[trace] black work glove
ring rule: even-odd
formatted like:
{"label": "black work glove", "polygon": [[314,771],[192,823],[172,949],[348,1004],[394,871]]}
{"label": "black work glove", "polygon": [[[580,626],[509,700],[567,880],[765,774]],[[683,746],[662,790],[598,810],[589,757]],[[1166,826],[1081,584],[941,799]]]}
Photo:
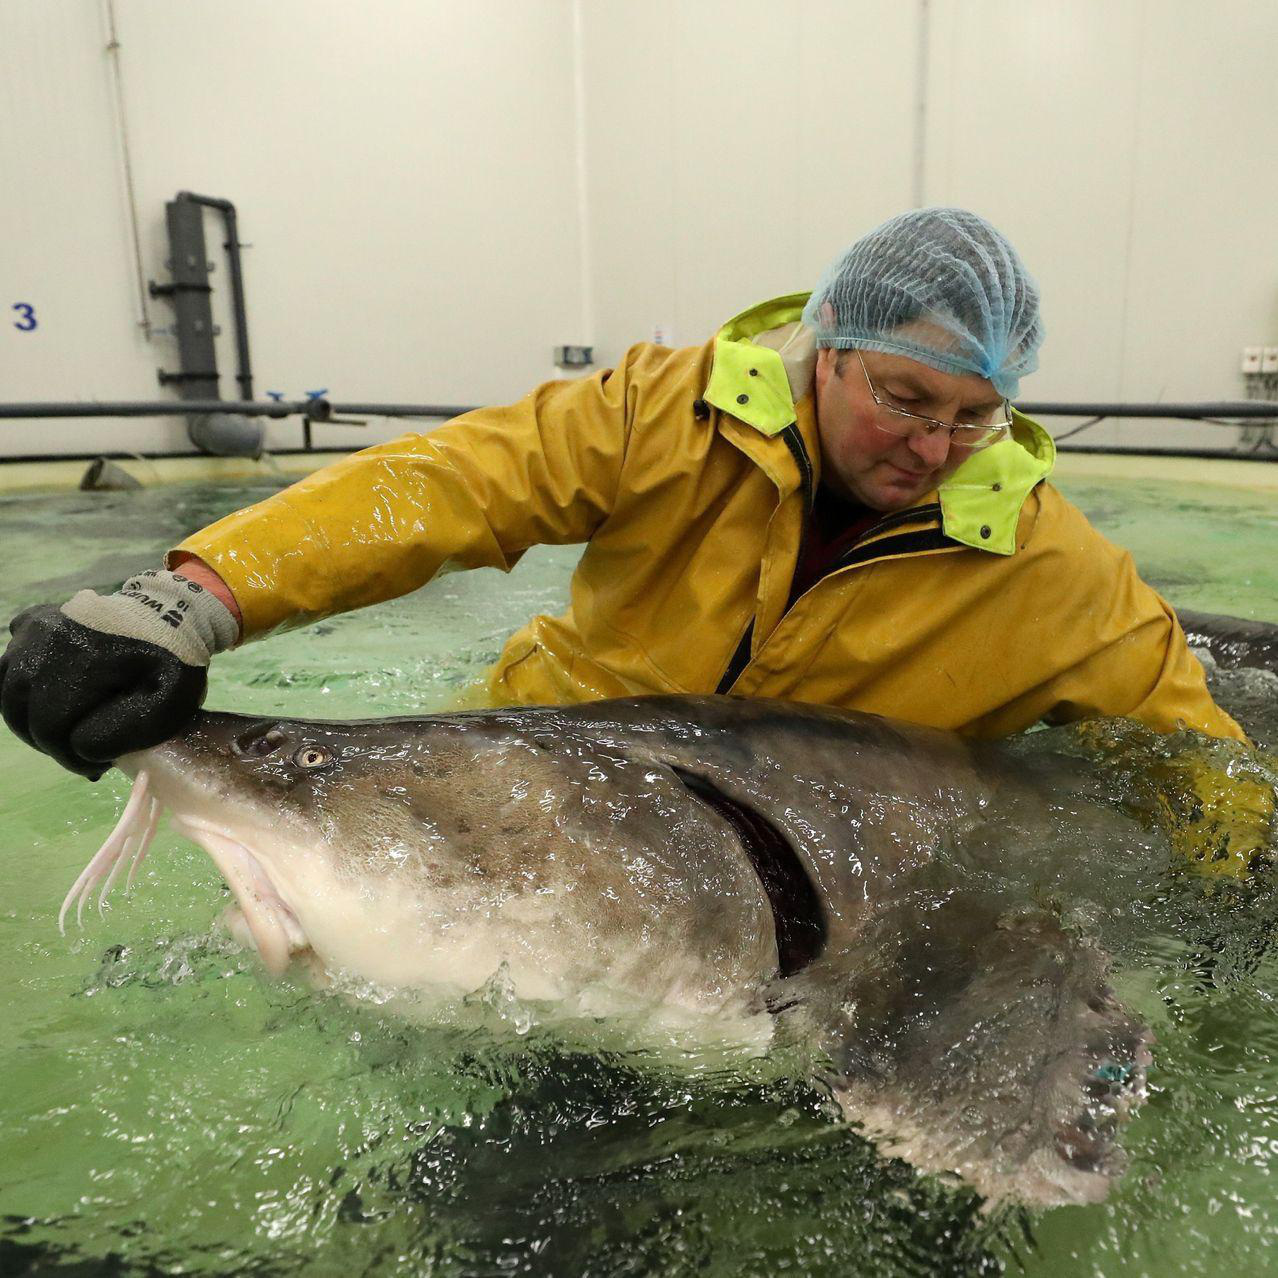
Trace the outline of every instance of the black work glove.
{"label": "black work glove", "polygon": [[20,613],[10,624],[12,638],[0,658],[0,712],[11,729],[23,740],[70,770],[96,781],[118,756],[158,744],[184,730],[196,713],[206,692],[208,659],[236,642],[238,627],[230,611],[206,589],[178,574],[157,569],[131,578],[117,594],[103,597],[84,590],[63,606],[39,605]]}

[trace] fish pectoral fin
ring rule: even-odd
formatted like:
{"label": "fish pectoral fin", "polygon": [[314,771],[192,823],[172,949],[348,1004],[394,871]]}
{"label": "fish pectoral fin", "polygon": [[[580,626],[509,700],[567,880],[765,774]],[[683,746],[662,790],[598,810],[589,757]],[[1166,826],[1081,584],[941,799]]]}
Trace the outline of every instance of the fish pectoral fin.
{"label": "fish pectoral fin", "polygon": [[956,1172],[992,1201],[1061,1204],[1100,1200],[1122,1164],[1115,1138],[1124,1117],[1142,1096],[1152,1034],[1117,1002],[1107,984],[1108,958],[1094,945],[1064,932],[1055,916],[1041,910],[1006,916],[954,901],[935,910],[920,935],[918,910],[887,913],[852,947],[823,959],[799,977],[806,989],[795,1010],[814,1030],[829,1063],[826,1080],[846,1117],[889,1153],[928,1171]]}

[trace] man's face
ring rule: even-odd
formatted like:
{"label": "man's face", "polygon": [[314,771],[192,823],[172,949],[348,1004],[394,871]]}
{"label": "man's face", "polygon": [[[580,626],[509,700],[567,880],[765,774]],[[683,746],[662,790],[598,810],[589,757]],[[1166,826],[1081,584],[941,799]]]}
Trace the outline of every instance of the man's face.
{"label": "man's face", "polygon": [[975,413],[995,412],[1002,400],[990,382],[977,375],[947,374],[904,356],[872,351],[862,352],[865,372],[854,351],[818,350],[815,378],[816,417],[822,456],[822,484],[877,511],[890,512],[908,507],[947,478],[974,450],[970,447],[952,444],[946,430],[902,436],[885,431],[875,424],[886,417],[870,393],[867,371],[880,397],[908,411],[947,422],[972,420]]}

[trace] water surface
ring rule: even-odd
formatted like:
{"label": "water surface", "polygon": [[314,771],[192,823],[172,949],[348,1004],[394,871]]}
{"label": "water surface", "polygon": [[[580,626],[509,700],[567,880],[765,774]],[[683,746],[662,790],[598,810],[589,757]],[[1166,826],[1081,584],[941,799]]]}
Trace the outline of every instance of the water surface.
{"label": "water surface", "polygon": [[[91,787],[5,735],[0,735],[0,861],[6,873],[0,917],[0,1273],[684,1274],[988,1274],[1104,1275],[1262,1273],[1278,1241],[1278,1196],[1269,1166],[1278,1146],[1278,962],[1266,946],[1272,912],[1265,890],[1170,893],[1126,932],[1121,988],[1158,1034],[1150,1100],[1125,1135],[1131,1171],[1106,1205],[983,1216],[972,1193],[883,1159],[831,1115],[825,1096],[778,1063],[693,1055],[661,1062],[567,1048],[490,988],[465,1026],[416,1027],[286,982],[273,985],[211,925],[228,898],[209,860],[191,844],[162,832],[132,898],[62,939],[54,923],[63,892],[114,822],[128,785],[116,774]],[[215,662],[208,704],[244,712],[339,717],[413,713],[446,706],[496,655],[506,635],[535,611],[562,608],[574,549],[533,550],[508,577],[491,571],[445,577],[406,599],[244,648]],[[1175,603],[1278,622],[1278,513],[1274,496],[1201,486],[1087,481],[1066,488]],[[86,586],[108,589],[193,529],[267,491],[228,487],[0,498],[0,614]],[[1252,681],[1254,713],[1271,714],[1273,685]]]}

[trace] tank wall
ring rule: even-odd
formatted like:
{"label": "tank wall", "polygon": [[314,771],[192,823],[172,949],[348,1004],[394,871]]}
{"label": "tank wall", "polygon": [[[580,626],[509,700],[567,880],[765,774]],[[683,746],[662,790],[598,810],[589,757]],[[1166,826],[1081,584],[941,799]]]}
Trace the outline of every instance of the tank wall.
{"label": "tank wall", "polygon": [[[551,345],[582,340],[569,0],[368,0],[222,0],[216,5],[114,0],[145,278],[165,279],[164,204],[183,188],[233,200],[239,212],[256,389],[298,398],[319,387],[346,401],[469,403],[513,399],[552,372]],[[6,246],[0,309],[0,399],[166,399],[155,370],[177,367],[176,342],[142,332],[103,4],[8,0],[0,8],[0,172],[6,173],[0,239]],[[0,423],[0,453],[188,448],[182,419]],[[211,212],[206,216],[223,398],[237,396],[222,222]],[[318,442],[340,446],[398,434],[404,426],[372,423],[366,430],[315,427]],[[297,422],[269,427],[274,447],[300,445]],[[36,331],[15,329],[18,301],[35,307]],[[171,308],[157,299],[147,304],[156,325],[171,325]]]}
{"label": "tank wall", "polygon": [[[1278,270],[1266,245],[1278,188],[1278,169],[1259,162],[1263,127],[1278,114],[1278,80],[1270,67],[1278,40],[1278,7],[1233,0],[1211,6],[1180,0],[1115,5],[1104,0],[948,0],[787,3],[659,0],[640,9],[628,0],[597,0],[585,7],[591,251],[599,344],[609,356],[663,324],[681,341],[694,341],[755,299],[808,287],[828,260],[879,220],[914,203],[967,205],[992,219],[1016,243],[1042,287],[1048,336],[1039,372],[1021,383],[1025,400],[1203,400],[1244,398],[1239,362],[1242,346],[1278,342]],[[1190,423],[1125,421],[1093,427],[1078,442],[1138,446],[1233,448],[1238,430]],[[625,198],[629,183],[652,193],[644,204]],[[1049,428],[1063,434],[1079,422],[1051,418]]]}
{"label": "tank wall", "polygon": [[[1204,6],[1192,0],[1152,0],[1116,5],[1099,0],[934,0],[928,83],[928,201],[969,203],[1005,227],[1042,283],[1048,336],[1040,372],[1024,384],[1025,397],[1046,400],[1196,401],[1245,398],[1239,360],[1244,345],[1278,344],[1278,271],[1267,228],[1278,194],[1278,170],[1263,161],[1262,132],[1278,112],[1278,79],[1271,68],[1278,41],[1278,7],[1239,0]],[[1078,439],[1093,445],[1197,447],[1235,444],[1238,430],[1187,423],[1126,421],[1100,424]],[[1049,424],[1060,434],[1072,425],[1058,419]]]}
{"label": "tank wall", "polygon": [[[127,132],[121,132],[104,4],[10,0],[0,7],[0,170],[9,176],[0,222],[6,252],[0,299],[0,400],[163,398],[155,370],[177,365],[172,338],[144,335],[120,141],[127,135],[137,197],[143,280],[165,277],[164,202],[182,188],[230,198],[240,207],[256,390],[296,397],[323,387],[339,401],[508,402],[552,373],[551,348],[563,342],[593,343],[604,365],[636,340],[696,343],[755,299],[809,287],[828,258],[881,219],[916,202],[967,204],[994,219],[1016,242],[1042,285],[1048,333],[1041,370],[1022,384],[1025,400],[1242,398],[1241,347],[1278,341],[1278,299],[1267,236],[1278,173],[1257,160],[1278,100],[1269,51],[1278,45],[1278,8],[1232,0],[1212,7],[1179,0],[1113,5],[1100,0],[805,0],[529,0],[365,0],[228,0],[220,5],[114,0]],[[189,448],[181,420],[0,423],[0,455]],[[1079,442],[1124,446],[1233,447],[1235,429],[1161,422],[1122,422],[1093,427]],[[224,397],[236,394],[221,225],[206,215]],[[317,444],[344,448],[393,436],[401,424],[375,421],[362,428],[316,427]],[[271,447],[300,445],[299,423],[270,425]],[[156,326],[172,323],[164,301],[145,301]]]}

